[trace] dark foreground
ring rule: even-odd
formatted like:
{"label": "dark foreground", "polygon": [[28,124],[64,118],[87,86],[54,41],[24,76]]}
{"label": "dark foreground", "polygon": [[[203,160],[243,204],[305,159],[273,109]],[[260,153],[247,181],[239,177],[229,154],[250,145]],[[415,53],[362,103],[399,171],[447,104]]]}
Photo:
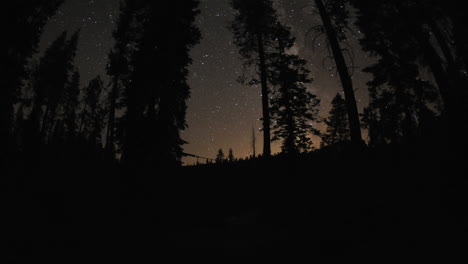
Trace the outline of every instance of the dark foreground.
{"label": "dark foreground", "polygon": [[288,264],[295,260],[308,261],[326,259],[350,258],[382,260],[412,256],[418,259],[437,257],[450,258],[458,256],[464,258],[467,247],[467,185],[462,176],[466,171],[466,165],[454,155],[441,155],[445,150],[427,146],[406,145],[372,149],[336,148],[296,157],[277,156],[268,161],[260,159],[227,164],[182,168],[162,173],[141,169],[125,169],[113,164],[56,160],[28,166],[18,161],[9,165],[2,191],[2,207],[3,229],[7,234],[2,236],[2,248],[6,249],[7,263],[34,263],[42,260],[61,263],[112,262],[138,263],[160,261],[164,263],[181,261],[214,260],[218,262],[283,261]]}

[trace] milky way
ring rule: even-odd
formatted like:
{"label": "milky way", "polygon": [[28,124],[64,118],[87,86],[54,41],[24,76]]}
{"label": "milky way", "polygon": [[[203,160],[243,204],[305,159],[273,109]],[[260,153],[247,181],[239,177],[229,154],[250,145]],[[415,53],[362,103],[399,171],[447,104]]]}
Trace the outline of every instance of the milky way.
{"label": "milky way", "polygon": [[[184,139],[189,142],[184,148],[185,152],[206,157],[214,157],[218,149],[222,148],[226,154],[231,147],[236,157],[245,157],[251,155],[252,127],[255,131],[257,139],[257,153],[261,151],[262,142],[261,125],[261,102],[260,87],[240,85],[236,80],[243,71],[242,64],[228,26],[234,16],[228,0],[202,0],[200,6],[201,13],[197,18],[197,24],[203,33],[201,43],[192,50],[193,65],[190,66],[191,97],[188,103],[187,120],[189,127],[182,135]],[[80,42],[78,48],[76,63],[82,77],[82,86],[97,75],[102,75],[104,80],[108,80],[105,69],[108,62],[107,55],[113,44],[111,33],[118,18],[118,0],[100,0],[88,1],[68,0],[46,26],[41,43],[41,52],[64,30],[71,32],[81,28]],[[304,36],[309,28],[320,23],[319,17],[306,5],[313,3],[309,0],[276,1],[276,6],[282,22],[291,27],[293,35],[298,39],[292,51],[308,61],[308,66],[314,81],[308,88],[321,99],[320,115],[326,118],[332,98],[340,90],[340,83],[332,62],[327,58],[328,54],[323,36],[312,43],[312,36]],[[360,108],[365,107],[367,90],[365,83],[369,77],[361,72],[361,68],[369,64],[369,60],[359,49],[356,38],[359,37],[359,32],[349,38],[355,54],[354,63],[355,68],[353,78]],[[278,152],[280,144],[277,142],[272,145],[273,152]],[[195,159],[187,158],[184,163],[193,163]],[[318,139],[314,139],[315,147],[319,145]],[[323,129],[323,124],[317,124],[318,128]]]}

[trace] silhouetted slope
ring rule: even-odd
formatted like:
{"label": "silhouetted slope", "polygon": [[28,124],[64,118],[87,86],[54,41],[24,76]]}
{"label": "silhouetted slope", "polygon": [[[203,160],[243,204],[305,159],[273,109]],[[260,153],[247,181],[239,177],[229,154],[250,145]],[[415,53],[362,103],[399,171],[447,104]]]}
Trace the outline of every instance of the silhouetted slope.
{"label": "silhouetted slope", "polygon": [[8,255],[11,260],[35,260],[44,259],[78,263],[91,257],[106,261],[110,259],[134,261],[141,260],[158,260],[168,255],[174,260],[188,260],[196,257],[229,260],[246,257],[276,260],[280,259],[303,258],[310,259],[361,256],[383,259],[411,254],[415,256],[444,255],[461,255],[466,244],[463,239],[466,231],[466,182],[455,182],[454,164],[440,161],[439,149],[427,147],[423,152],[420,146],[389,146],[373,149],[357,149],[342,145],[299,156],[275,156],[269,160],[257,159],[230,163],[185,167],[157,174],[152,170],[122,168],[111,164],[90,162],[78,167],[74,162],[51,165],[46,163],[36,164],[34,175],[24,171],[21,189],[5,193],[7,225],[11,235],[8,241]]}

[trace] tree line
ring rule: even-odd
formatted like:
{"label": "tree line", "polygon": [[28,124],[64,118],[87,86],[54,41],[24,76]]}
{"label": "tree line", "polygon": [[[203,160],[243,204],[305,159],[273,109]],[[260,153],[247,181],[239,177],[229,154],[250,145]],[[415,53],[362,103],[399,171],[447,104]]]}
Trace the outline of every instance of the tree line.
{"label": "tree line", "polygon": [[[242,76],[241,80],[248,84],[261,86],[263,111],[264,156],[271,155],[270,140],[282,139],[282,152],[291,153],[310,150],[310,134],[321,135],[323,146],[349,141],[355,146],[364,145],[362,129],[367,130],[369,145],[400,144],[436,133],[440,138],[449,138],[448,145],[454,146],[466,141],[464,135],[467,131],[467,43],[466,14],[450,1],[401,0],[397,1],[379,0],[375,1],[359,0],[310,0],[310,6],[316,16],[320,17],[322,24],[310,29],[318,35],[324,35],[327,49],[333,58],[343,91],[344,98],[339,94],[332,100],[332,109],[325,120],[318,118],[316,108],[319,103],[318,99],[304,88],[304,84],[311,82],[303,60],[286,52],[295,44],[289,28],[280,22],[272,0],[232,0],[232,6],[237,12],[231,28],[243,59],[245,67],[253,69],[255,74],[247,79]],[[377,63],[365,67],[363,71],[372,74],[372,79],[368,84],[370,103],[361,114],[358,110],[350,70],[353,61],[348,58],[348,40],[355,28],[365,35],[359,41],[362,50],[376,59]],[[324,133],[319,133],[310,123],[323,120],[328,128]],[[424,78],[427,71],[431,78]]]}
{"label": "tree line", "polygon": [[[467,128],[467,70],[468,56],[466,14],[451,1],[429,0],[375,0],[310,0],[311,7],[322,22],[314,31],[325,36],[326,46],[334,60],[343,91],[334,98],[329,116],[324,119],[318,115],[319,98],[306,89],[312,81],[305,60],[290,52],[296,41],[287,25],[281,22],[272,0],[231,0],[231,5],[236,15],[229,26],[245,67],[251,74],[238,77],[242,83],[260,87],[262,92],[263,156],[271,156],[271,141],[281,140],[283,152],[293,154],[309,151],[312,145],[311,135],[321,136],[323,146],[349,141],[356,146],[363,145],[362,129],[367,131],[369,145],[399,144],[436,132],[446,138],[451,146],[464,139]],[[110,80],[97,76],[87,84],[81,84],[79,71],[74,63],[80,32],[64,32],[53,41],[38,61],[34,59],[42,31],[49,18],[53,16],[64,1],[38,1],[26,5],[24,0],[6,4],[6,13],[1,24],[8,39],[2,42],[0,113],[1,160],[5,162],[13,153],[40,156],[50,152],[75,158],[77,153],[97,159],[119,160],[127,166],[179,166],[184,153],[182,148],[185,143],[180,134],[186,127],[187,100],[191,94],[188,82],[188,67],[192,62],[189,52],[202,38],[194,21],[199,13],[198,0],[172,1],[125,0],[121,2],[119,19],[113,34],[115,43],[110,52],[107,70]],[[365,68],[373,77],[368,84],[370,104],[359,114],[346,46],[353,27],[364,33],[359,42],[363,51],[376,58],[376,63]],[[316,127],[317,122],[324,122],[328,129],[321,133]],[[431,78],[424,78],[428,72]]]}
{"label": "tree line", "polygon": [[116,43],[109,53],[107,72],[111,79],[108,83],[102,76],[97,76],[86,85],[82,86],[79,72],[74,63],[80,32],[64,32],[53,41],[38,61],[34,60],[43,27],[64,1],[35,1],[34,6],[18,1],[4,9],[10,13],[3,23],[11,32],[12,41],[3,43],[3,51],[8,60],[2,60],[1,121],[2,161],[7,161],[9,154],[25,155],[33,160],[61,158],[74,159],[86,157],[97,161],[118,159],[124,164],[130,166],[178,166],[181,162],[183,141],[180,136],[180,131],[186,128],[186,101],[191,92],[187,83],[188,66],[192,61],[188,52],[200,39],[200,31],[194,24],[198,11],[198,1],[130,1],[121,1],[119,19],[113,34]]}

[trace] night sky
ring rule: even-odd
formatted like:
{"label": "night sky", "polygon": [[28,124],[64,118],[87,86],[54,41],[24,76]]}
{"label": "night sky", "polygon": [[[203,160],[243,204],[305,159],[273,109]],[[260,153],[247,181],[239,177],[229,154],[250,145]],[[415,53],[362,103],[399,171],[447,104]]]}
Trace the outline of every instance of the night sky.
{"label": "night sky", "polygon": [[[202,32],[203,39],[192,51],[193,64],[190,68],[191,97],[188,103],[187,120],[189,127],[181,136],[190,143],[184,146],[185,152],[211,158],[215,157],[218,149],[222,148],[226,154],[231,147],[235,157],[241,158],[251,155],[251,146],[252,128],[256,130],[257,144],[257,153],[262,153],[261,114],[261,104],[260,87],[240,85],[236,80],[243,70],[241,61],[234,44],[232,34],[227,27],[233,19],[233,12],[229,5],[229,0],[202,0],[200,7],[201,13],[197,18],[197,23]],[[81,33],[76,62],[81,75],[81,85],[85,85],[97,75],[101,75],[104,80],[108,80],[105,70],[108,60],[108,53],[114,43],[111,35],[118,17],[119,0],[67,0],[45,28],[40,47],[41,52],[64,30],[72,32],[81,27]],[[291,27],[293,35],[297,38],[296,44],[292,51],[308,61],[308,66],[314,81],[308,88],[321,99],[320,116],[327,117],[331,101],[336,93],[341,90],[339,79],[334,69],[328,70],[335,65],[329,60],[324,60],[328,55],[323,36],[313,46],[310,37],[306,39],[305,35],[309,28],[320,23],[319,17],[308,9],[303,7],[311,3],[311,0],[277,0],[276,6],[282,22]],[[350,36],[355,55],[355,71],[353,78],[360,110],[367,104],[367,89],[365,84],[369,77],[360,70],[370,64],[370,59],[361,52],[357,43],[359,34],[356,29],[356,36]],[[280,142],[275,142],[272,147],[273,153],[280,151]],[[194,159],[188,158],[183,161],[187,164],[193,163]],[[319,147],[320,141],[314,138],[314,147]],[[317,124],[318,128],[323,130],[323,124]]]}

